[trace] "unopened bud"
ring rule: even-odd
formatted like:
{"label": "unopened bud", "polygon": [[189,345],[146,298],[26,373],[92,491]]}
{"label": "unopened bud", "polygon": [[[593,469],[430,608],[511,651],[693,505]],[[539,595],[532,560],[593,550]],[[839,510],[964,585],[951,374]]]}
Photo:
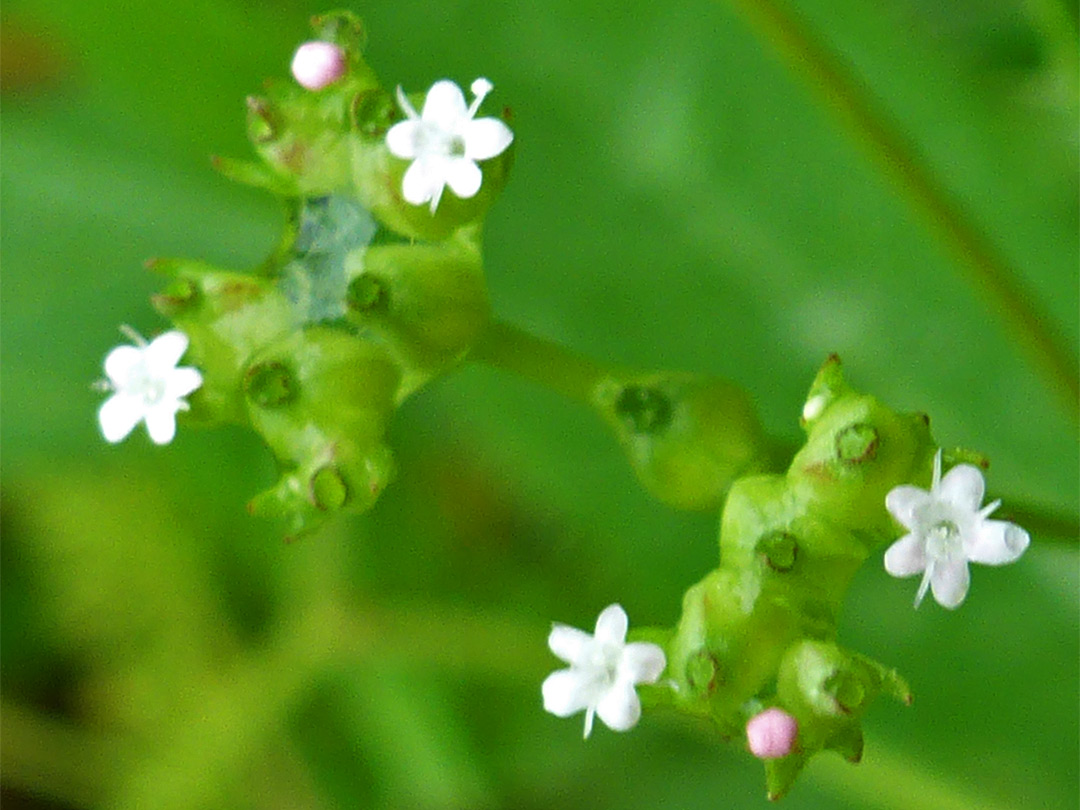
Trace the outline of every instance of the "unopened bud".
{"label": "unopened bud", "polygon": [[774,707],[761,712],[749,720],[746,726],[746,733],[749,749],[754,756],[766,760],[785,757],[793,750],[798,732],[798,723],[794,717],[781,709]]}
{"label": "unopened bud", "polygon": [[303,44],[297,49],[291,64],[291,72],[298,83],[309,90],[318,91],[341,79],[347,71],[347,62],[345,54],[340,46],[327,42],[311,41]]}

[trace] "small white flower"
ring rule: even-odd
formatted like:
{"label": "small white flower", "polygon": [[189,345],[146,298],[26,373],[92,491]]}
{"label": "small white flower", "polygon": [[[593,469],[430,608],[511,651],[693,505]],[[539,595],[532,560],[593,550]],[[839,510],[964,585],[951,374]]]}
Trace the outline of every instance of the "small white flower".
{"label": "small white flower", "polygon": [[918,607],[929,586],[937,602],[947,608],[955,608],[963,602],[969,587],[968,562],[1001,566],[1018,559],[1031,542],[1027,531],[1012,523],[987,519],[1000,504],[999,499],[980,509],[986,486],[982,473],[972,465],[960,464],[941,477],[941,450],[935,455],[932,485],[929,491],[905,484],[892,489],[886,497],[886,507],[893,517],[909,531],[887,550],[884,560],[885,569],[893,576],[903,577],[924,573],[914,603]]}
{"label": "small white flower", "polygon": [[183,398],[203,384],[200,371],[190,367],[176,367],[189,344],[187,336],[181,331],[167,331],[149,343],[131,328],[121,328],[136,345],[121,345],[110,351],[103,364],[108,379],[100,384],[101,389],[114,392],[102,405],[97,416],[105,440],[113,444],[122,440],[143,420],[151,440],[158,445],[167,444],[173,439],[176,429],[176,413],[189,407]]}
{"label": "small white flower", "polygon": [[430,212],[435,212],[447,184],[460,199],[472,198],[481,188],[482,173],[476,162],[496,157],[508,147],[513,139],[513,133],[503,121],[490,117],[473,119],[480,105],[493,86],[487,79],[478,78],[470,86],[475,98],[467,108],[463,91],[453,81],[439,80],[428,91],[420,115],[412,106],[399,85],[397,89],[398,103],[409,118],[392,126],[386,134],[387,147],[392,154],[400,158],[413,161],[403,176],[402,191],[404,199],[415,206],[430,202]]}
{"label": "small white flower", "polygon": [[318,91],[337,81],[345,75],[347,68],[347,62],[344,50],[336,44],[320,41],[309,41],[299,46],[291,63],[291,71],[298,84],[309,90]]}
{"label": "small white flower", "polygon": [[568,626],[556,624],[549,635],[548,644],[554,654],[569,664],[569,668],[554,672],[545,679],[542,689],[545,710],[560,717],[567,717],[582,710],[586,711],[584,734],[586,738],[591,734],[594,713],[612,730],[625,732],[637,724],[642,709],[634,686],[639,683],[655,683],[666,666],[665,654],[658,645],[645,642],[625,643],[628,621],[626,613],[620,605],[614,604],[604,609],[598,617],[594,635]]}

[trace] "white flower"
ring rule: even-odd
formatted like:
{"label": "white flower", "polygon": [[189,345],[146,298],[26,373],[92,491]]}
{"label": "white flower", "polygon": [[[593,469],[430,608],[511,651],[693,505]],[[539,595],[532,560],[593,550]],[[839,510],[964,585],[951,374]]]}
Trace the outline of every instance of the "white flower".
{"label": "white flower", "polygon": [[144,421],[151,440],[158,445],[167,444],[173,439],[176,429],[176,412],[190,407],[183,398],[203,384],[200,372],[194,368],[177,366],[189,343],[187,336],[181,331],[168,331],[148,343],[132,329],[122,329],[136,345],[121,345],[110,351],[104,362],[104,369],[108,379],[100,384],[102,388],[114,392],[99,409],[98,418],[104,438],[111,443],[119,442],[127,436],[140,421]]}
{"label": "white flower", "polygon": [[430,201],[430,210],[434,214],[446,185],[461,199],[472,198],[481,188],[482,172],[475,162],[492,158],[502,153],[513,141],[513,134],[504,122],[496,118],[473,119],[480,105],[493,86],[487,79],[478,78],[470,86],[475,98],[467,108],[464,95],[456,83],[448,80],[437,81],[428,91],[420,114],[413,108],[399,85],[397,89],[398,102],[409,119],[398,123],[387,131],[386,141],[389,151],[397,157],[412,161],[403,178],[402,191],[405,200],[416,206]]}
{"label": "white flower", "polygon": [[641,713],[640,702],[634,687],[637,683],[655,683],[666,666],[665,654],[658,645],[645,642],[625,643],[628,621],[626,613],[620,605],[614,604],[604,609],[598,617],[594,635],[568,626],[556,624],[549,635],[548,644],[554,654],[569,664],[569,668],[554,672],[545,679],[542,689],[545,710],[560,717],[566,717],[585,709],[584,737],[590,736],[594,713],[612,730],[625,732],[637,724]]}
{"label": "white flower", "polygon": [[314,91],[320,90],[337,81],[345,75],[347,68],[346,55],[342,48],[332,43],[319,41],[309,41],[298,47],[291,63],[291,72],[298,83],[306,89]]}
{"label": "white flower", "polygon": [[929,492],[906,484],[892,489],[886,497],[886,507],[895,519],[909,531],[887,550],[884,560],[885,569],[893,576],[903,577],[924,573],[915,601],[915,607],[919,605],[929,586],[937,602],[947,608],[955,608],[963,602],[969,587],[968,561],[991,565],[1003,565],[1017,560],[1031,542],[1028,533],[1017,525],[1005,521],[989,520],[989,516],[1000,504],[999,499],[980,509],[985,489],[982,473],[974,466],[963,464],[954,467],[942,479],[941,472],[941,450],[935,455],[932,485]]}

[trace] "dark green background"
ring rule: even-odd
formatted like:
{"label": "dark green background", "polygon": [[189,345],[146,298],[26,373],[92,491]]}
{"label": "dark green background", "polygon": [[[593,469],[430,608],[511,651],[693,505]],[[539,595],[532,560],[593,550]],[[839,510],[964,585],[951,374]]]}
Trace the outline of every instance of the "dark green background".
{"label": "dark green background", "polygon": [[[190,256],[241,269],[264,257],[281,227],[275,201],[215,176],[208,155],[247,156],[243,100],[266,76],[283,74],[317,4],[228,0],[7,0],[3,10],[2,220],[3,458],[3,800],[51,797],[71,808],[744,808],[765,806],[760,764],[677,717],[651,716],[625,737],[600,728],[583,744],[579,724],[543,714],[538,685],[558,663],[544,647],[551,620],[589,627],[602,606],[619,600],[635,624],[673,624],[684,589],[716,564],[715,516],[678,514],[648,499],[594,416],[523,381],[471,366],[419,393],[401,409],[391,430],[401,474],[372,514],[285,546],[275,525],[246,518],[242,505],[274,476],[268,452],[242,430],[183,431],[169,448],[153,448],[141,432],[116,448],[99,439],[92,384],[122,322],[149,333],[165,328],[146,299],[162,282],[139,267],[148,256]],[[518,152],[512,181],[487,221],[485,265],[499,316],[586,354],[626,365],[711,371],[751,391],[770,434],[796,441],[804,392],[824,356],[838,351],[853,383],[900,409],[927,410],[942,443],[977,448],[991,457],[990,494],[1074,520],[1078,506],[1077,408],[1056,394],[982,287],[830,107],[727,2],[621,3],[575,0],[512,4],[395,1],[354,7],[370,28],[369,60],[386,83],[420,91],[436,79],[489,77],[497,87],[488,105],[511,105]],[[1078,805],[1078,538],[1035,532],[1031,551],[1010,569],[976,568],[970,598],[958,612],[910,605],[916,582],[891,580],[875,560],[856,579],[840,634],[847,645],[900,668],[917,693],[912,709],[881,702],[869,713],[865,762],[854,768],[829,755],[818,758],[783,804],[789,808],[1064,808]],[[912,146],[911,159],[934,177],[988,240],[1067,352],[1075,375],[1077,343],[1077,89],[1075,9],[1052,2],[804,0],[796,5],[809,33],[838,56]]]}

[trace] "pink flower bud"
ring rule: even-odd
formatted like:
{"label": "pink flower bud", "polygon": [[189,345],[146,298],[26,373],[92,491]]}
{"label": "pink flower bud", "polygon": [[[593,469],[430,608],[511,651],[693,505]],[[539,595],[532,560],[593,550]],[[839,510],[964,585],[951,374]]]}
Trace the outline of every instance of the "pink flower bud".
{"label": "pink flower bud", "polygon": [[303,44],[297,49],[291,64],[291,72],[298,83],[309,90],[320,90],[337,81],[345,74],[347,66],[345,53],[338,45],[320,41],[311,41]]}
{"label": "pink flower bud", "polygon": [[794,717],[779,708],[770,708],[760,713],[749,720],[746,727],[746,732],[749,748],[752,754],[761,759],[776,759],[786,756],[792,751],[798,732],[798,724]]}

